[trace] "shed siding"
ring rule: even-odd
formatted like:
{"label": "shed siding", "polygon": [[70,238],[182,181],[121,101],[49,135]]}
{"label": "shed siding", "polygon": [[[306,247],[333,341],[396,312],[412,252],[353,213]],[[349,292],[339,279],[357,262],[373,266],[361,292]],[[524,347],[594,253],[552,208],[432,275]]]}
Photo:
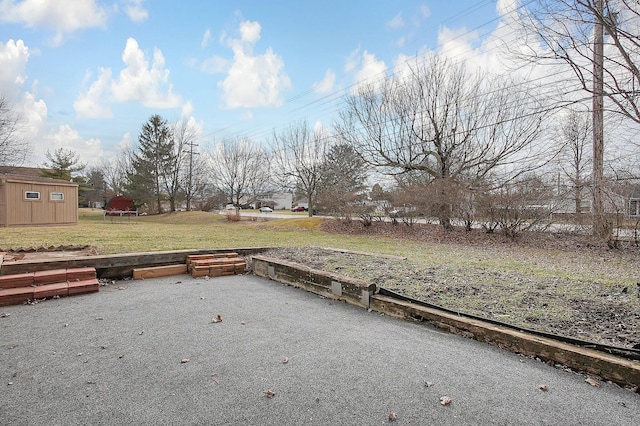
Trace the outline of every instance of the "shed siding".
{"label": "shed siding", "polygon": [[[0,226],[50,225],[64,225],[77,224],[78,219],[77,206],[78,201],[77,186],[73,184],[65,184],[61,181],[41,182],[30,182],[26,180],[1,179],[0,188]],[[40,200],[26,200],[25,191],[40,192]],[[64,193],[64,200],[51,200],[51,193]]]}
{"label": "shed siding", "polygon": [[0,178],[0,226],[4,227],[7,226],[7,185],[5,180]]}

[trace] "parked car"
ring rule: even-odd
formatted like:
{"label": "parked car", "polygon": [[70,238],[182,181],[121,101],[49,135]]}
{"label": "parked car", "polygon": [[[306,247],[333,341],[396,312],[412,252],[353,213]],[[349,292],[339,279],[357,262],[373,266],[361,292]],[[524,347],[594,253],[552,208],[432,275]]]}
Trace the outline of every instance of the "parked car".
{"label": "parked car", "polygon": [[259,209],[260,213],[270,213],[274,211],[270,208],[270,207],[264,206]]}
{"label": "parked car", "polygon": [[302,206],[298,206],[291,209],[292,212],[303,212],[308,210]]}

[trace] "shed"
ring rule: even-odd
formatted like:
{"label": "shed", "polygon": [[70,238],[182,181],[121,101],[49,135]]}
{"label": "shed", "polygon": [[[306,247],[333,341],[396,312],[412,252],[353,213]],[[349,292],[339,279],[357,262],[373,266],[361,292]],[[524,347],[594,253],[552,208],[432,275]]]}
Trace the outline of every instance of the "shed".
{"label": "shed", "polygon": [[8,174],[0,173],[0,227],[19,226],[77,225],[78,221],[78,184],[66,181],[19,174]]}

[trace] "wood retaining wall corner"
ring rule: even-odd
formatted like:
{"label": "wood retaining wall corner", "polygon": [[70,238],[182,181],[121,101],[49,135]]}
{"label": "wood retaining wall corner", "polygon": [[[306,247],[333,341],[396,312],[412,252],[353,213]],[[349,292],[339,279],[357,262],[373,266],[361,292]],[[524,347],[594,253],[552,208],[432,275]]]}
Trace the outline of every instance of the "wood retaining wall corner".
{"label": "wood retaining wall corner", "polygon": [[251,258],[254,274],[313,292],[328,298],[345,301],[349,303],[369,309],[371,296],[376,292],[376,285],[368,282],[317,270],[299,264],[259,255]]}

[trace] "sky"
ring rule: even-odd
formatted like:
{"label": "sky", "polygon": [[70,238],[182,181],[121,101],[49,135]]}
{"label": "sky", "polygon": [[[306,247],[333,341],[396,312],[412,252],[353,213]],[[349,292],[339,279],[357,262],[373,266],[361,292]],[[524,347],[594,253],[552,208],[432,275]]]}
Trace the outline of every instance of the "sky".
{"label": "sky", "polygon": [[45,152],[61,148],[73,150],[89,166],[114,156],[122,146],[135,146],[142,126],[155,113],[172,122],[188,119],[198,130],[201,150],[226,138],[245,137],[263,143],[272,133],[301,120],[329,126],[339,108],[341,98],[358,83],[391,71],[397,64],[427,50],[477,58],[490,65],[493,53],[490,40],[501,32],[501,18],[506,7],[518,0],[321,0],[206,0],[0,0],[0,92],[23,117],[32,152],[24,165],[39,166],[45,162]]}

